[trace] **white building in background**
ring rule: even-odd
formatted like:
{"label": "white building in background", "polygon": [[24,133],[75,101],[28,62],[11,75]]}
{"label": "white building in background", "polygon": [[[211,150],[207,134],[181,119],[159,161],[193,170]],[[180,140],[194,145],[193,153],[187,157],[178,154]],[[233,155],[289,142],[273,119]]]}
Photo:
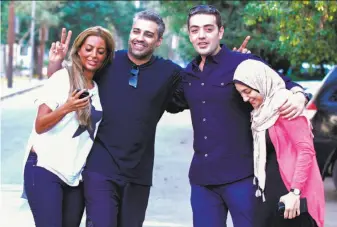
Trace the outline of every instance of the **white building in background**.
{"label": "white building in background", "polygon": [[[23,76],[25,75],[29,75],[29,72],[31,60],[31,47],[27,45],[21,45],[14,43],[13,48],[13,71],[16,73],[21,73],[19,74]],[[1,44],[0,47],[0,75],[1,77],[5,77],[7,68],[8,58],[8,45]]]}

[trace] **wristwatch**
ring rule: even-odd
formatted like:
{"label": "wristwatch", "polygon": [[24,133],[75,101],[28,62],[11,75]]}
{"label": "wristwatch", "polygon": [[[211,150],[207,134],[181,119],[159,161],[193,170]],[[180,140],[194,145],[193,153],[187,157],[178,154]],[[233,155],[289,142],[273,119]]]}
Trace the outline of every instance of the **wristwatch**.
{"label": "wristwatch", "polygon": [[294,194],[299,196],[301,193],[301,191],[299,189],[295,188],[291,189],[290,188],[290,192],[292,192]]}
{"label": "wristwatch", "polygon": [[295,94],[299,93],[303,94],[306,100],[305,103],[306,104],[311,100],[312,96],[312,94],[304,92],[305,91],[299,90],[292,93]]}

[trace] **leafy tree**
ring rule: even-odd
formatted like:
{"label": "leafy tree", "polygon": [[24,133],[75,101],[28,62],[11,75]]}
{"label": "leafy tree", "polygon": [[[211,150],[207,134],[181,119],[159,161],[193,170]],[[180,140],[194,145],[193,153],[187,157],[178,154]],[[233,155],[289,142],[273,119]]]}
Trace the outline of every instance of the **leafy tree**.
{"label": "leafy tree", "polygon": [[[133,15],[138,11],[143,10],[143,8],[136,9],[134,2],[124,1],[43,1],[36,1],[36,31],[43,23],[49,26],[49,40],[46,45],[50,45],[52,41],[59,39],[61,27],[65,27],[69,30],[73,31],[72,39],[74,39],[80,32],[89,27],[99,25],[111,30],[122,40],[125,46],[129,33],[132,22]],[[31,16],[31,1],[15,1],[15,11],[20,20],[20,32],[16,38],[16,42],[29,43],[29,36]],[[8,1],[1,1],[1,42],[6,43],[7,37]],[[38,32],[35,38],[36,43],[38,43]]]}
{"label": "leafy tree", "polygon": [[[60,1],[49,1],[51,2],[36,1],[35,14],[35,43],[39,45],[38,32],[39,28],[43,26],[51,27],[53,26],[57,26],[59,22],[59,18],[57,14],[54,14],[54,10],[61,4]],[[16,38],[17,41],[21,43],[29,43],[30,27],[32,18],[31,17],[31,9],[32,5],[31,1],[15,1],[15,7],[16,15],[20,21],[20,29],[19,33]]]}
{"label": "leafy tree", "polygon": [[[128,36],[132,22],[132,18],[134,14],[137,10],[133,2],[123,1],[66,1],[63,5],[59,7],[58,11],[60,15],[61,27],[65,27],[73,32],[72,40],[81,32],[85,29],[92,26],[101,26],[111,30],[115,33],[115,38],[117,36],[121,37],[121,41],[123,41],[123,44],[127,43]],[[60,33],[60,28],[54,32]]]}
{"label": "leafy tree", "polygon": [[[260,44],[260,48],[270,49],[272,51],[276,51],[278,56],[284,56],[289,59],[292,65],[299,66],[302,62],[306,62],[316,64],[335,64],[337,61],[337,1],[274,1],[272,2],[251,2],[245,6],[245,10],[244,19],[247,26],[255,32],[254,37],[256,44]],[[325,74],[323,71],[321,74]]]}
{"label": "leafy tree", "polygon": [[180,55],[188,61],[196,54],[188,39],[187,33],[186,22],[189,9],[194,6],[200,4],[210,4],[216,7],[221,13],[225,30],[223,41],[230,48],[240,45],[246,36],[249,35],[253,38],[249,42],[248,47],[254,53],[261,56],[274,68],[287,70],[291,64],[295,70],[298,69],[302,62],[308,62],[312,64],[320,64],[324,63],[333,64],[337,63],[337,54],[336,56],[337,42],[337,3],[334,1],[183,1],[162,1],[161,12],[168,22],[168,28],[180,37],[179,48]]}
{"label": "leafy tree", "polygon": [[[43,31],[49,30],[49,39],[46,43],[46,50],[48,50],[52,42],[60,39],[60,33],[62,26],[73,31],[72,41],[81,32],[88,27],[100,25],[112,31],[115,36],[117,45],[121,48],[127,43],[128,36],[132,22],[132,18],[135,12],[143,8],[136,9],[134,2],[122,1],[36,1],[35,20],[35,46],[34,51],[35,61],[39,64],[35,64],[37,73],[40,74],[43,63],[43,56],[38,54],[45,51],[45,42],[40,39],[38,30],[43,28]],[[16,42],[22,44],[28,44],[29,40],[31,19],[31,1],[15,1],[15,12],[20,21],[20,30],[16,37]],[[7,40],[8,1],[1,2],[1,42],[6,44]],[[40,51],[36,51],[39,47]]]}
{"label": "leafy tree", "polygon": [[1,39],[1,44],[3,44],[7,43],[7,39],[8,21],[8,9],[9,1],[1,1],[1,23],[0,27]]}
{"label": "leafy tree", "polygon": [[[40,79],[42,78],[42,73],[43,63],[45,48],[45,36],[40,36],[40,31],[42,31],[41,34],[46,34],[49,27],[58,25],[59,19],[58,15],[53,14],[53,10],[60,5],[60,1],[51,1],[46,4],[46,2],[36,1],[35,4],[35,15],[34,19],[35,23],[34,42],[34,74],[38,74]],[[21,22],[20,25],[20,29],[19,33],[16,37],[17,42],[21,44],[29,42],[30,32],[30,26],[32,18],[31,19],[32,1],[16,1],[15,4],[15,8],[16,14],[19,18]]]}

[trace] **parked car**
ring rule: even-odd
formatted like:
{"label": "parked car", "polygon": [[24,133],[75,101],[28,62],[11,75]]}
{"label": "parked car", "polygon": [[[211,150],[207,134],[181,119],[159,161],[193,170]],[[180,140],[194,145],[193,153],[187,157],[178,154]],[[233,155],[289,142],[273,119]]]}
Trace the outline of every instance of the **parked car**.
{"label": "parked car", "polygon": [[[337,66],[334,66],[322,81],[300,82],[299,83],[306,91],[311,93],[313,97],[309,102],[306,107],[305,114],[309,116],[311,120],[313,127],[314,139],[314,143],[316,154],[317,159],[323,179],[328,176],[333,178],[333,182],[337,190],[337,111],[331,111],[333,106],[330,101],[330,105],[325,105],[324,108],[319,108],[323,106],[320,102],[324,93],[331,83],[331,81],[337,81]],[[337,99],[334,99],[336,102],[334,105],[337,105]],[[336,98],[337,96],[337,90],[335,90]]]}
{"label": "parked car", "polygon": [[306,79],[313,79],[322,78],[334,67],[333,65],[323,64],[317,65],[304,62],[305,63],[302,63],[300,70],[300,74],[297,76],[299,76]]}

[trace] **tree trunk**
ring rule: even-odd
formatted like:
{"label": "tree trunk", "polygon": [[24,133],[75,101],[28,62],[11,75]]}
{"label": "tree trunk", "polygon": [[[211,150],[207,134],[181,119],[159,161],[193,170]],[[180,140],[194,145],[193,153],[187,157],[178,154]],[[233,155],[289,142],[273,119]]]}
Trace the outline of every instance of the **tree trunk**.
{"label": "tree trunk", "polygon": [[42,71],[43,67],[44,58],[45,46],[46,34],[46,30],[47,28],[45,24],[42,24],[40,28],[40,40],[38,60],[37,70],[38,78],[41,80],[43,77]]}
{"label": "tree trunk", "polygon": [[33,77],[35,78],[37,74],[38,65],[37,62],[38,64],[39,55],[38,46],[36,45],[34,45],[34,58],[33,63],[34,61],[33,68]]}
{"label": "tree trunk", "polygon": [[14,5],[14,1],[12,0],[10,3],[8,10],[9,10],[8,19],[8,26],[7,41],[9,50],[8,53],[8,62],[6,75],[7,77],[7,86],[8,88],[12,88],[13,84],[13,46],[15,37],[14,22],[15,14]]}

